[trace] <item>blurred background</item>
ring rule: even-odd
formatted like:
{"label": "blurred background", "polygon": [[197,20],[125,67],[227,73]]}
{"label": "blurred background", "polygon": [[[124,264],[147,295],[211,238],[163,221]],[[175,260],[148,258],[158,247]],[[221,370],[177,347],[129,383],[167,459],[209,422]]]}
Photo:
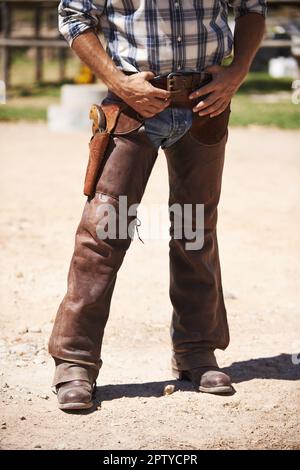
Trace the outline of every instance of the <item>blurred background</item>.
{"label": "blurred background", "polygon": [[[299,314],[300,296],[300,183],[300,75],[300,1],[270,1],[266,35],[247,79],[233,100],[218,221],[218,229],[224,293],[231,335],[231,345],[224,351],[217,351],[218,362],[232,377],[236,393],[230,397],[216,397],[194,393],[190,384],[173,381],[170,370],[170,320],[168,239],[145,239],[142,234],[147,221],[139,211],[141,242],[135,238],[118,276],[103,346],[103,365],[98,381],[97,401],[98,409],[89,414],[65,415],[57,409],[56,400],[50,389],[54,364],[47,352],[47,344],[58,306],[65,293],[68,269],[74,246],[74,235],[86,200],[82,192],[91,134],[88,112],[89,104],[99,101],[106,90],[79,61],[57,31],[57,1],[30,1],[0,0],[0,29],[1,79],[6,81],[6,104],[0,104],[0,261],[0,385],[1,397],[0,448],[8,449],[299,449],[300,345]],[[141,204],[150,210],[163,206],[168,219],[168,177],[166,160],[160,151]],[[175,392],[167,397],[162,393],[166,384],[174,384]],[[5,90],[0,80],[0,102],[5,103]]]}
{"label": "blurred background", "polygon": [[[53,0],[9,0],[0,2],[0,31],[1,79],[7,83],[7,105],[0,107],[0,121],[17,120],[47,120],[47,106],[59,104],[61,85],[71,83],[86,84],[95,82],[93,74],[81,64],[67,44],[60,36],[57,29],[57,1]],[[231,120],[231,126],[255,124],[268,126],[275,125],[284,128],[298,128],[300,124],[300,114],[292,102],[292,84],[300,75],[300,2],[295,0],[268,0],[267,32],[263,43],[252,66],[248,79],[235,98]],[[231,20],[232,28],[235,23]]]}

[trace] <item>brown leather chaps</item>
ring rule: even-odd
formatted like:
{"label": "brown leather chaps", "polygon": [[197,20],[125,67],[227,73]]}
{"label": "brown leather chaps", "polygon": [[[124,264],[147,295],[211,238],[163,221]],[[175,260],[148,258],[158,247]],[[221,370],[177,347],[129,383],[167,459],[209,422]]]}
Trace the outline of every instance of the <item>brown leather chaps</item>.
{"label": "brown leather chaps", "polygon": [[[171,335],[173,350],[172,364],[177,370],[185,370],[204,365],[214,365],[213,352],[216,348],[225,349],[230,342],[222,289],[216,230],[217,218],[217,208],[220,196],[225,147],[227,139],[229,108],[220,115],[213,118],[195,116],[192,126],[180,140],[165,150],[169,175],[169,204],[204,204],[204,246],[198,250],[185,250],[185,239],[175,239],[172,235],[173,222],[171,217],[170,264],[170,297],[173,308]],[[87,200],[76,235],[75,247],[68,276],[68,290],[59,308],[49,343],[49,351],[55,360],[57,367],[53,385],[64,381],[87,378],[95,381],[101,366],[101,346],[117,274],[131,241],[131,237],[99,239],[96,228],[106,224],[107,213],[101,209],[108,203],[117,208],[119,196],[127,196],[129,205],[140,202],[158,153],[142,127],[126,134],[113,136],[109,144],[102,173],[97,183],[95,196]],[[134,215],[127,217],[126,224],[132,223],[135,219]]]}

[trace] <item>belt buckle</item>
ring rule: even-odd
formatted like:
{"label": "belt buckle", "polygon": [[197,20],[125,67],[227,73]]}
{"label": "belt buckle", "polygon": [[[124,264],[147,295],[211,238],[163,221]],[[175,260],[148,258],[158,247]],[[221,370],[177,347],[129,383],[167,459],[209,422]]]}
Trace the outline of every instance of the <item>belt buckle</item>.
{"label": "belt buckle", "polygon": [[[173,92],[179,92],[186,89],[186,85],[187,81],[185,77],[190,75],[193,73],[191,72],[185,72],[187,73],[179,72],[172,72],[167,75],[167,90]],[[177,81],[176,78],[181,78]]]}
{"label": "belt buckle", "polygon": [[178,72],[172,72],[167,75],[167,90],[172,92],[173,91],[178,91],[176,86],[176,82],[178,83],[176,79],[176,77],[180,76],[181,74]]}

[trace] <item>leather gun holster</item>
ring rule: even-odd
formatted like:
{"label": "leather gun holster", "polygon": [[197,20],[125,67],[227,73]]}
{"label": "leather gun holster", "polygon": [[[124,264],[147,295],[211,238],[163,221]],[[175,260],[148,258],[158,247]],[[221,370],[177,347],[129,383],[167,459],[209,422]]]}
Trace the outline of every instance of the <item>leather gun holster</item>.
{"label": "leather gun holster", "polygon": [[84,195],[91,197],[94,195],[97,182],[101,174],[105,161],[105,154],[111,137],[115,135],[122,135],[127,134],[141,127],[144,122],[144,118],[131,108],[124,102],[118,103],[110,103],[97,105],[95,104],[91,107],[89,116],[92,121],[92,130],[93,134],[89,144],[89,158],[85,176],[84,189]]}

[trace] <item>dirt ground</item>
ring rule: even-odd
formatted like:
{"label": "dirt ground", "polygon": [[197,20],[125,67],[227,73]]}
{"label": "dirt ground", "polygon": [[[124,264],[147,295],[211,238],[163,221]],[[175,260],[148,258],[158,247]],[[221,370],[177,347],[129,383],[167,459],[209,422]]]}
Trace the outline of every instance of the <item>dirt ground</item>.
{"label": "dirt ground", "polygon": [[[56,400],[50,388],[54,368],[46,348],[56,310],[66,288],[66,277],[74,240],[74,234],[84,203],[82,185],[87,157],[88,134],[52,134],[44,124],[0,124],[1,181],[1,335],[0,346],[1,372],[1,449],[255,449],[300,448],[299,390],[300,364],[293,364],[291,354],[300,351],[299,307],[300,303],[300,244],[299,237],[300,215],[300,187],[299,132],[257,128],[230,130],[219,219],[219,237],[224,287],[231,331],[231,343],[227,350],[217,354],[219,362],[232,375],[236,392],[233,396],[211,396],[194,392],[188,383],[173,381],[169,368],[170,354],[169,327],[171,308],[168,296],[168,240],[146,240],[144,245],[138,239],[133,243],[119,275],[103,349],[104,364],[98,379],[97,406],[92,412],[67,414],[57,409]],[[157,163],[145,194],[144,204],[167,202],[168,189],[165,159],[162,153]],[[163,391],[166,384],[176,384],[175,393],[164,397]]]}

